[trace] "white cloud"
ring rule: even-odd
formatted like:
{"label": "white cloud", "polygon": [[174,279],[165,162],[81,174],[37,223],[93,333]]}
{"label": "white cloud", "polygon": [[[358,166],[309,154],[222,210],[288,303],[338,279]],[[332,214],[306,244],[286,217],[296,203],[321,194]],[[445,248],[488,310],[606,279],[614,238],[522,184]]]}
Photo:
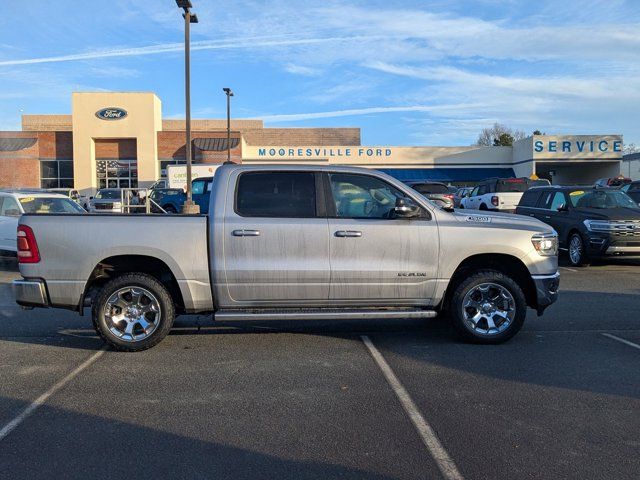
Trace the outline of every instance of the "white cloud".
{"label": "white cloud", "polygon": [[320,74],[320,72],[318,69],[306,66],[298,65],[292,63],[285,65],[285,71],[294,74],[306,76],[316,76]]}
{"label": "white cloud", "polygon": [[451,105],[421,105],[399,106],[387,106],[337,110],[331,111],[288,114],[260,115],[252,118],[258,118],[262,119],[266,122],[284,122],[301,121],[313,119],[341,117],[348,116],[355,116],[385,113],[410,112],[425,112],[454,111],[460,109],[466,109],[472,107],[481,107],[481,105],[459,104]]}

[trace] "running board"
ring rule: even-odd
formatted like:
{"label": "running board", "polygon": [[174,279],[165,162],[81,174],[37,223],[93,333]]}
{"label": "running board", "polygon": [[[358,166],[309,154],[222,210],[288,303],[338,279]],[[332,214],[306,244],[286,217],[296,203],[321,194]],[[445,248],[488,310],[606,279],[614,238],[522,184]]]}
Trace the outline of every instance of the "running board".
{"label": "running board", "polygon": [[352,320],[357,319],[402,319],[433,318],[437,316],[437,312],[433,310],[386,310],[382,309],[374,310],[345,310],[319,310],[311,311],[307,310],[301,311],[282,310],[278,311],[260,310],[243,311],[235,310],[223,310],[217,311],[214,315],[214,319],[220,321],[243,320],[343,320],[348,319]]}

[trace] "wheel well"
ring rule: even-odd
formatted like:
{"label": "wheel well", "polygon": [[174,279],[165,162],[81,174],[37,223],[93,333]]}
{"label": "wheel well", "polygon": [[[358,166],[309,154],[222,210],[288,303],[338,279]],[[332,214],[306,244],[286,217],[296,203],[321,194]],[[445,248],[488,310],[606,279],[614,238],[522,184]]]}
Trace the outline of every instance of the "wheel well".
{"label": "wheel well", "polygon": [[176,311],[180,312],[184,312],[184,301],[177,281],[171,270],[163,261],[151,256],[137,255],[121,255],[106,258],[99,262],[94,268],[86,284],[82,302],[80,306],[81,310],[83,305],[87,307],[85,299],[92,299],[99,288],[105,284],[111,279],[126,273],[144,273],[154,277],[167,288],[176,306]]}
{"label": "wheel well", "polygon": [[489,269],[496,270],[513,278],[522,289],[526,299],[527,305],[533,308],[537,308],[537,297],[536,288],[530,273],[524,263],[516,257],[506,254],[479,254],[467,258],[458,266],[451,278],[444,297],[443,306],[448,308],[450,297],[458,284],[472,272],[484,269]]}

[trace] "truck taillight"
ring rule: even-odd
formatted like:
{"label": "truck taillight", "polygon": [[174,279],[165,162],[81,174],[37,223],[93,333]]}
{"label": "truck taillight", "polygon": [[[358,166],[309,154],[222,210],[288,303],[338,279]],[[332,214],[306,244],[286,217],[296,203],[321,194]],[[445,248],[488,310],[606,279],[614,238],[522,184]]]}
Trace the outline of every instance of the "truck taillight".
{"label": "truck taillight", "polygon": [[499,200],[498,196],[492,196],[491,199],[491,204],[495,206],[498,206],[499,204]]}
{"label": "truck taillight", "polygon": [[38,246],[33,232],[30,227],[23,225],[19,225],[17,229],[17,254],[19,263],[38,263],[40,260],[40,256]]}

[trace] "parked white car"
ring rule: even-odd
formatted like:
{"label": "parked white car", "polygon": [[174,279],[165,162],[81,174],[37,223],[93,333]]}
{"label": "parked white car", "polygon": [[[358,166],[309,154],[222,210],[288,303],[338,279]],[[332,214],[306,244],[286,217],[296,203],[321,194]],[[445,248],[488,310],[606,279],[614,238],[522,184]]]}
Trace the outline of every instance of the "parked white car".
{"label": "parked white car", "polygon": [[460,208],[480,210],[486,210],[511,213],[514,212],[524,192],[533,186],[540,186],[549,185],[548,180],[532,180],[528,178],[492,178],[481,181],[468,195],[460,200]]}
{"label": "parked white car", "polygon": [[44,214],[53,213],[85,213],[85,210],[72,200],[65,195],[40,191],[0,190],[0,251],[17,252],[17,227],[20,216],[25,213],[40,213]]}

